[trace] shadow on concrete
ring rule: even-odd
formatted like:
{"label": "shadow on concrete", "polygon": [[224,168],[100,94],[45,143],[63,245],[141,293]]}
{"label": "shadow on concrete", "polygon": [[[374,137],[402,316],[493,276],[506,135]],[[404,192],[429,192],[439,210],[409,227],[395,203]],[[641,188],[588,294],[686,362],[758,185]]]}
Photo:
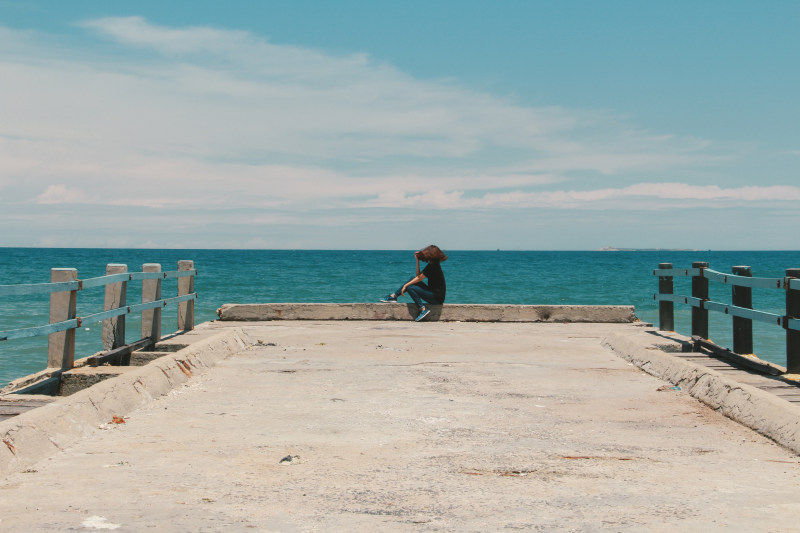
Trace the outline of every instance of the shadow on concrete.
{"label": "shadow on concrete", "polygon": [[[438,305],[426,304],[426,307],[430,310],[430,314],[422,320],[424,321],[435,322],[441,319],[443,305]],[[419,312],[419,308],[416,304],[412,303],[407,303],[406,307],[410,317],[414,319],[418,316]]]}

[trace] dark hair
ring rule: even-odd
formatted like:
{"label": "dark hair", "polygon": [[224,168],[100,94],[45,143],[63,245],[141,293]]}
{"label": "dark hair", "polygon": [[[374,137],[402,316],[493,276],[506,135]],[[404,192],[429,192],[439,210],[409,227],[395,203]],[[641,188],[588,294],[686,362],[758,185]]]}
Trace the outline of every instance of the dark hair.
{"label": "dark hair", "polygon": [[437,263],[442,262],[447,260],[447,256],[438,246],[434,245],[430,245],[420,251],[420,257],[423,261],[428,262],[432,262]]}

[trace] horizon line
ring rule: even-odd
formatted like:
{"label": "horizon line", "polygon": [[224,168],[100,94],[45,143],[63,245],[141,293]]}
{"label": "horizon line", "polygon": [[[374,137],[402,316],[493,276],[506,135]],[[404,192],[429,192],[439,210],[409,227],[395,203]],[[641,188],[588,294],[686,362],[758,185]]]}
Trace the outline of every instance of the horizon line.
{"label": "horizon line", "polygon": [[[0,245],[0,249],[81,250],[162,250],[171,251],[192,250],[215,251],[373,251],[377,252],[408,251],[413,248],[298,248],[294,247],[278,248],[215,248],[193,247],[178,248],[162,247],[119,247],[97,246],[22,246]],[[639,251],[654,252],[798,252],[800,249],[744,249],[680,248],[640,247],[612,247],[606,246],[600,248],[582,249],[575,248],[553,249],[499,248],[477,248],[473,249],[451,248],[445,248],[449,251],[462,252],[607,252],[635,252]]]}

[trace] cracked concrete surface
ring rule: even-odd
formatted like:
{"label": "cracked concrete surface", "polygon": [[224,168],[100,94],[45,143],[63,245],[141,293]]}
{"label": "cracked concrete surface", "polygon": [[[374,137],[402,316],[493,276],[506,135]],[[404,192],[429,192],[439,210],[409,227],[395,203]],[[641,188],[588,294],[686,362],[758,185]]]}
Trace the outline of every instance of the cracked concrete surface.
{"label": "cracked concrete surface", "polygon": [[80,441],[0,483],[0,531],[211,531],[671,531],[682,530],[795,531],[800,486],[798,456],[643,372],[601,344],[611,333],[638,337],[641,331],[623,324],[530,324],[311,322],[243,325],[253,345],[207,369],[201,369],[168,393],[126,413],[124,424],[102,423]]}
{"label": "cracked concrete surface", "polygon": [[[772,439],[795,452],[800,454],[800,407],[759,388],[758,384],[771,384],[776,380],[753,375],[745,371],[740,371],[732,377],[705,366],[686,361],[663,351],[648,349],[647,340],[642,337],[648,333],[643,329],[638,335],[612,333],[604,340],[604,344],[614,349],[617,354],[649,373],[676,385],[705,404],[736,421]],[[736,378],[754,383],[739,383]]]}
{"label": "cracked concrete surface", "polygon": [[68,446],[93,433],[95,427],[116,414],[126,413],[164,394],[192,377],[183,364],[200,369],[213,365],[217,361],[244,348],[247,344],[240,329],[234,328],[218,331],[203,327],[184,336],[195,340],[194,344],[181,352],[161,358],[143,367],[132,368],[120,376],[107,380],[68,396],[0,423],[0,438],[12,444],[0,449],[0,475],[17,470],[23,469],[58,449]]}

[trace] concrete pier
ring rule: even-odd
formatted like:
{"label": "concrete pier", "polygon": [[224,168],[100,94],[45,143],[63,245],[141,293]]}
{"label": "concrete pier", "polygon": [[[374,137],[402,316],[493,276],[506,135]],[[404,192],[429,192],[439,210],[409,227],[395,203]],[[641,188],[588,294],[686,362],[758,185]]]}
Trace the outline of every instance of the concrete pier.
{"label": "concrete pier", "polygon": [[[71,396],[0,423],[0,455],[7,475],[0,483],[0,531],[51,531],[109,529],[120,531],[601,531],[791,531],[795,526],[800,488],[798,455],[692,397],[716,386],[716,370],[696,371],[690,383],[687,362],[665,363],[681,345],[650,328],[621,323],[498,323],[304,320],[206,323],[174,341],[188,347]],[[775,416],[800,417],[792,402],[769,396]],[[746,401],[740,393],[754,388],[743,383],[734,393],[743,403],[768,401],[756,394]],[[666,382],[642,371],[639,367],[673,376]]]}

